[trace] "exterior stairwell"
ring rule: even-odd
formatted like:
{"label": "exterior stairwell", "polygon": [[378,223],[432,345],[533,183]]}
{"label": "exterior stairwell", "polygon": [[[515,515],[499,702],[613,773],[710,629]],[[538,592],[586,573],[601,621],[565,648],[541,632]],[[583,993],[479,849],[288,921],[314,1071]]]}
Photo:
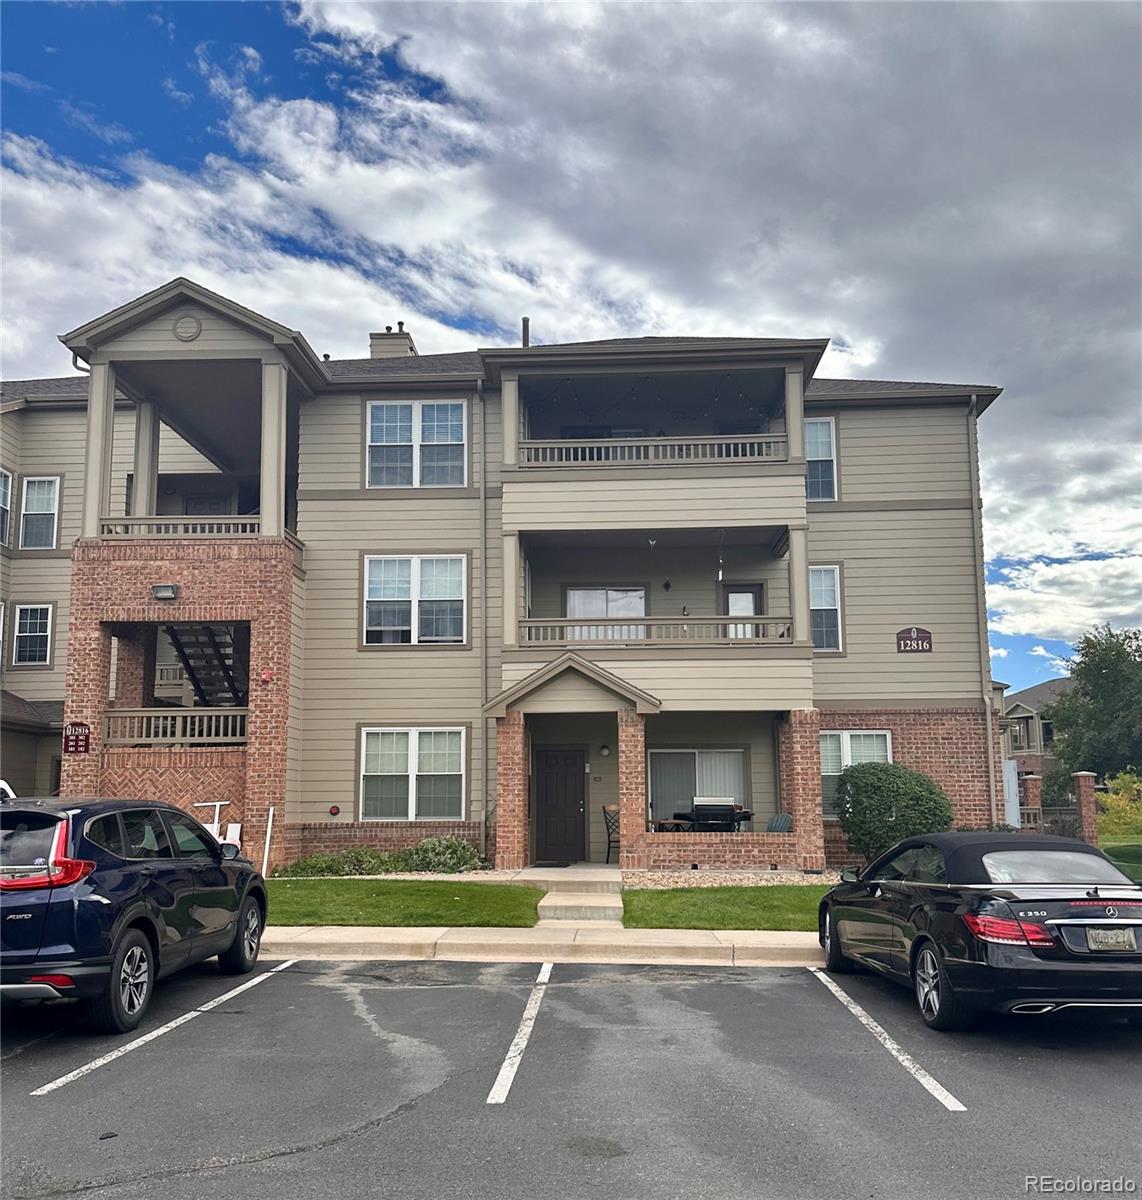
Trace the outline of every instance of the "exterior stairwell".
{"label": "exterior stairwell", "polygon": [[247,703],[249,670],[248,632],[244,628],[223,624],[197,623],[177,623],[165,626],[164,631],[169,639],[192,687],[198,704],[209,708],[242,707]]}
{"label": "exterior stairwell", "polygon": [[519,882],[535,883],[548,889],[538,905],[540,924],[568,921],[578,923],[600,923],[613,927],[622,927],[623,911],[621,872],[611,868],[594,868],[584,865],[558,869],[532,868],[522,873]]}

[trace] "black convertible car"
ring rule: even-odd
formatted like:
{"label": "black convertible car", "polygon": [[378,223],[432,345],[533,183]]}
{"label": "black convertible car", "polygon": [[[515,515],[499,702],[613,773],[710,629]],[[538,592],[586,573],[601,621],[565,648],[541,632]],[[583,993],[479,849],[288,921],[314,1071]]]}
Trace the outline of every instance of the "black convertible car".
{"label": "black convertible car", "polygon": [[1142,1024],[1142,890],[1098,850],[1079,841],[1042,835],[980,832],[933,834],[901,841],[860,873],[849,867],[819,906],[819,934],[829,972],[842,972],[864,965],[912,988],[923,1020],[934,1030],[965,1029],[979,1011],[1042,1014],[1074,1007],[1120,1009],[1131,1020]]}

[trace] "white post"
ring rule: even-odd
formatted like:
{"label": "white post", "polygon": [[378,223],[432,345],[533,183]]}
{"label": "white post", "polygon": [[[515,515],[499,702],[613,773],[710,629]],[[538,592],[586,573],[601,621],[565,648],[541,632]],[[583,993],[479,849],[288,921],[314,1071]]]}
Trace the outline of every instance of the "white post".
{"label": "white post", "polygon": [[285,365],[276,363],[262,363],[262,385],[260,487],[260,531],[263,536],[282,537],[284,530],[287,378]]}
{"label": "white post", "polygon": [[791,461],[804,458],[803,368],[799,365],[786,367],[785,384],[785,416],[788,450],[788,456]]}
{"label": "white post", "polygon": [[268,811],[262,867],[262,872],[264,878],[268,868],[271,843],[271,837],[275,810],[275,806],[270,806]]}
{"label": "white post", "polygon": [[102,517],[109,515],[114,408],[115,374],[111,363],[92,364],[89,377],[89,392],[86,427],[86,448],[81,536],[86,537],[99,537]]}
{"label": "white post", "polygon": [[135,416],[135,436],[131,516],[151,516],[156,515],[159,447],[159,422],[155,404],[149,400],[136,403]]}

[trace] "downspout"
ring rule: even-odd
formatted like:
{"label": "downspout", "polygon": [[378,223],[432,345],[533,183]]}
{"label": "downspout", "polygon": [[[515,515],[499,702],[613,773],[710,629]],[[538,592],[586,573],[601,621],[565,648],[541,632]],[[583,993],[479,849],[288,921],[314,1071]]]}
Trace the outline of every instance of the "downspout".
{"label": "downspout", "polygon": [[479,479],[480,533],[481,657],[481,677],[480,684],[482,733],[481,744],[481,767],[483,782],[483,799],[480,834],[480,854],[482,859],[486,859],[488,826],[489,786],[489,763],[488,742],[489,720],[482,709],[488,700],[488,615],[487,516],[487,471],[486,406],[482,377],[476,383],[480,436],[480,475]]}
{"label": "downspout", "polygon": [[972,493],[972,523],[975,558],[977,566],[977,609],[979,630],[981,682],[985,716],[989,799],[992,825],[999,823],[995,777],[994,722],[987,623],[985,583],[984,577],[985,567],[982,536],[982,503],[978,459],[977,416],[977,396],[972,394],[968,410],[968,429]]}

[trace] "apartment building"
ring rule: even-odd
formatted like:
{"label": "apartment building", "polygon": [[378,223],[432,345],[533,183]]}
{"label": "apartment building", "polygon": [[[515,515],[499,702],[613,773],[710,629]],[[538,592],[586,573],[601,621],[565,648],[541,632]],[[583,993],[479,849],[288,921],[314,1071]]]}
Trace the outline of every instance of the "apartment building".
{"label": "apartment building", "polygon": [[[961,824],[985,824],[1001,804],[999,729],[989,698],[975,426],[998,387],[816,378],[825,339],[637,338],[420,355],[402,325],[369,335],[369,357],[336,361],[314,352],[301,334],[180,278],[60,337],[80,370],[68,378],[4,383],[0,528],[4,611],[4,768],[17,789],[148,796],[188,806],[224,803],[221,820],[242,822],[244,843],[280,862],[314,849],[403,846],[440,832],[467,838],[500,867],[606,858],[608,813],[617,813],[618,861],[627,868],[786,866],[814,869],[845,858],[833,811],[837,775],[850,762],[891,759],[928,772],[948,790]],[[714,833],[685,820],[697,798],[734,804],[730,826]]]}

